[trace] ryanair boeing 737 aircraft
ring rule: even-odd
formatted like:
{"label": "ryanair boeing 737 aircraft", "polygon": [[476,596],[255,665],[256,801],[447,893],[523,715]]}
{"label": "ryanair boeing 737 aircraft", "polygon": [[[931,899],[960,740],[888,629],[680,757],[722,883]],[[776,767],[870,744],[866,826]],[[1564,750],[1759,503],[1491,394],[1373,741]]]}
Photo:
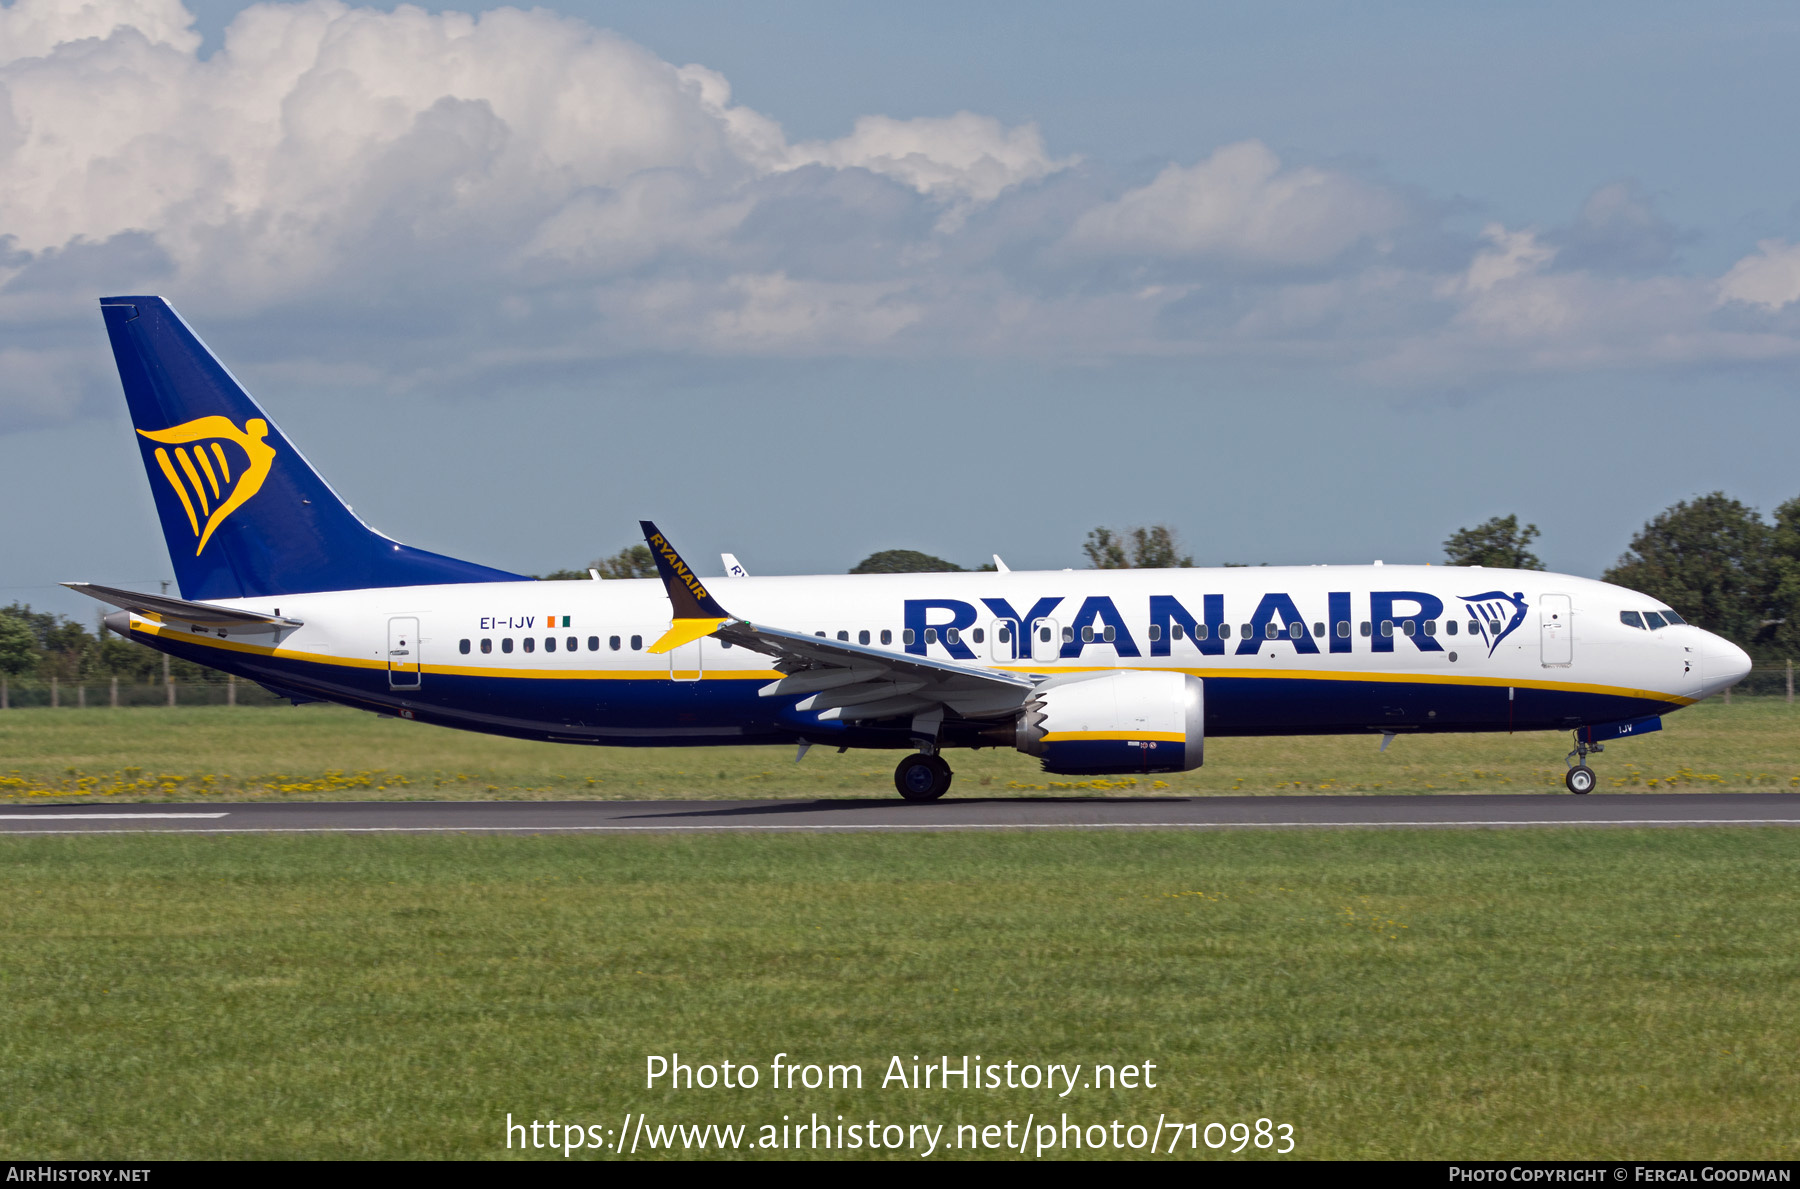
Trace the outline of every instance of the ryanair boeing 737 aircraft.
{"label": "ryanair boeing 737 aircraft", "polygon": [[1733,685],[1749,671],[1745,652],[1648,597],[1593,580],[1541,572],[1421,566],[1349,566],[699,578],[662,533],[642,523],[661,579],[549,583],[404,546],[370,529],[355,516],[165,301],[149,296],[102,298],[102,311],[182,596],[179,600],[77,582],[71,587],[121,609],[106,617],[112,631],[174,655],[248,678],[297,703],[324,700],[423,723],[563,743],[623,746],[790,744],[903,750],[895,785],[911,801],[940,798],[952,782],[944,749],[1013,746],[1063,775],[1184,771],[1201,765],[1205,736],[1352,733],[1395,733],[1573,730],[1567,787],[1586,794],[1596,781],[1584,758],[1607,741],[1660,729],[1660,716]]}

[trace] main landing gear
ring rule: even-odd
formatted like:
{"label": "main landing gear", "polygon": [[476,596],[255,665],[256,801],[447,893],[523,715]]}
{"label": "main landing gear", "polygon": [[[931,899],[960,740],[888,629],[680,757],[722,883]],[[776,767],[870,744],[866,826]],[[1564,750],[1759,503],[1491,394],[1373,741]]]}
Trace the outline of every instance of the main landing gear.
{"label": "main landing gear", "polygon": [[902,797],[912,802],[927,802],[939,799],[948,791],[954,775],[948,764],[934,751],[911,754],[901,760],[895,770],[895,785]]}
{"label": "main landing gear", "polygon": [[1584,762],[1588,754],[1604,752],[1603,744],[1584,742],[1580,729],[1574,732],[1574,749],[1565,757],[1570,766],[1565,779],[1566,786],[1572,794],[1584,795],[1592,791],[1597,781],[1596,773]]}

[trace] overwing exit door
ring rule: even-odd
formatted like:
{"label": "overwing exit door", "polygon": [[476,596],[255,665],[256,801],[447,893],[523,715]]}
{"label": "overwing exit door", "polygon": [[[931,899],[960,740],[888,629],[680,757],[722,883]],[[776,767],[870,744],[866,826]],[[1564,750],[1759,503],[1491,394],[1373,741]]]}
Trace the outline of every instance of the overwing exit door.
{"label": "overwing exit door", "polygon": [[389,620],[387,662],[390,689],[415,689],[420,686],[421,676],[418,636],[418,619],[411,617],[396,617]]}
{"label": "overwing exit door", "polygon": [[671,680],[679,682],[697,681],[701,679],[703,666],[702,647],[705,638],[695,640],[671,650],[668,654],[669,660],[669,673]]}

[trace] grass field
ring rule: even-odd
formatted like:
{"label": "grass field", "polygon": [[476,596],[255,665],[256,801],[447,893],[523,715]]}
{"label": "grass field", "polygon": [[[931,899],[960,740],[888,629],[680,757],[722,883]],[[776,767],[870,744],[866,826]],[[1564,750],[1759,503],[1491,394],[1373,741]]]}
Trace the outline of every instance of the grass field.
{"label": "grass field", "polygon": [[[892,796],[891,771],[899,753],[813,751],[798,765],[787,748],[608,749],[527,742],[453,731],[328,706],[24,710],[0,713],[0,800],[29,801],[248,799],[501,799]],[[1382,754],[1376,736],[1209,740],[1203,769],[1158,778],[1082,780],[1045,776],[1033,759],[1011,751],[953,752],[954,796],[1024,796],[1063,793],[1268,794],[1299,791],[1358,793],[1561,791],[1566,734],[1401,736]],[[1667,717],[1663,733],[1618,743],[1594,761],[1602,793],[1615,789],[1762,790],[1800,788],[1800,708],[1772,698],[1703,703]]]}
{"label": "grass field", "polygon": [[[1301,1157],[1800,1157],[1800,1065],[1793,1056],[1800,997],[1800,833],[1775,829],[1696,830],[610,837],[181,836],[0,838],[0,901],[6,905],[6,956],[0,963],[0,1148],[11,1157],[504,1157],[503,1116],[616,1126],[628,1110],[671,1124],[779,1122],[781,1116],[982,1125],[1064,1112],[1077,1122],[1291,1122]],[[1048,1091],[876,1088],[889,1059],[970,1054],[991,1062],[1154,1062],[1157,1089]],[[677,1051],[688,1062],[756,1062],[763,1070],[757,1090],[644,1090],[645,1057]],[[798,1063],[859,1062],[865,1090],[772,1090],[766,1066],[781,1051]]]}

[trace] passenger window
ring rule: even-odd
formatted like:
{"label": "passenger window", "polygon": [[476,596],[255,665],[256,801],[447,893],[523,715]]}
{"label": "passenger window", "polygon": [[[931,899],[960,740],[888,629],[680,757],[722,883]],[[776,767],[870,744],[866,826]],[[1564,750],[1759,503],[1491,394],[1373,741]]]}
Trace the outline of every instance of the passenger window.
{"label": "passenger window", "polygon": [[1291,639],[1301,639],[1305,634],[1305,625],[1297,621],[1289,624],[1289,635]]}
{"label": "passenger window", "polygon": [[858,642],[862,645],[869,645],[871,639],[869,630],[860,630],[858,636]]}
{"label": "passenger window", "polygon": [[641,650],[643,646],[642,635],[633,635],[630,639],[630,646],[633,651]]}
{"label": "passenger window", "polygon": [[728,640],[721,640],[720,645],[723,650],[728,650],[733,647],[732,643]]}
{"label": "passenger window", "polygon": [[[1170,625],[1170,638],[1177,641],[1184,638],[1184,629],[1183,625],[1177,623]],[[1200,625],[1196,632],[1197,638],[1204,638],[1205,625]],[[1157,631],[1153,627],[1152,632]],[[1157,638],[1153,634],[1152,639]]]}
{"label": "passenger window", "polygon": [[1468,634],[1473,635],[1477,634],[1481,631],[1479,622],[1475,620],[1470,620],[1467,626]]}
{"label": "passenger window", "polygon": [[1091,626],[1084,626],[1081,630],[1082,641],[1085,643],[1091,643],[1094,639],[1094,632]]}
{"label": "passenger window", "polygon": [[1435,620],[1429,620],[1423,622],[1424,633],[1428,636],[1435,636],[1437,633],[1437,625]]}
{"label": "passenger window", "polygon": [[1279,626],[1272,621],[1265,624],[1265,638],[1273,640],[1279,637]]}
{"label": "passenger window", "polygon": [[1394,634],[1394,623],[1389,620],[1385,620],[1380,624],[1382,637],[1392,637]]}
{"label": "passenger window", "polygon": [[890,645],[892,642],[892,631],[884,628],[880,633],[880,643],[884,645]]}
{"label": "passenger window", "polygon": [[1161,637],[1161,625],[1151,624],[1148,630],[1148,638],[1153,642],[1160,641]]}
{"label": "passenger window", "polygon": [[1452,620],[1445,621],[1445,631],[1447,635],[1454,636],[1458,634],[1458,621]]}
{"label": "passenger window", "polygon": [[465,655],[469,654],[471,650],[471,641],[466,638],[459,640],[459,652]]}
{"label": "passenger window", "polygon": [[598,651],[600,648],[600,638],[597,636],[590,636],[587,640],[587,647],[588,651]]}
{"label": "passenger window", "polygon": [[1314,637],[1323,637],[1325,634],[1325,624],[1322,621],[1313,623],[1313,633]]}
{"label": "passenger window", "polygon": [[1642,616],[1646,628],[1653,631],[1658,630],[1665,626],[1662,615],[1654,611],[1644,612]]}
{"label": "passenger window", "polygon": [[513,651],[513,642],[512,638],[503,638],[501,642],[501,649],[503,654],[511,654]]}
{"label": "passenger window", "polygon": [[1254,633],[1252,624],[1245,624],[1241,626],[1241,636],[1245,639],[1250,639]]}
{"label": "passenger window", "polygon": [[1337,638],[1348,638],[1351,634],[1351,625],[1349,621],[1338,621],[1335,628]]}
{"label": "passenger window", "polygon": [[821,638],[825,638],[827,635],[826,631],[820,630],[819,631],[815,631],[814,636]]}
{"label": "passenger window", "polygon": [[579,645],[579,640],[575,637],[568,637],[565,641],[565,646],[567,651],[572,652],[578,651]]}
{"label": "passenger window", "polygon": [[849,634],[847,630],[841,630],[837,632],[837,639],[844,642],[848,642],[849,638]]}
{"label": "passenger window", "polygon": [[1230,624],[1222,623],[1218,625],[1219,639],[1230,639],[1232,635],[1232,628]]}
{"label": "passenger window", "polygon": [[972,629],[972,639],[975,644],[982,644],[985,638],[984,629],[978,628]]}
{"label": "passenger window", "polygon": [[484,654],[490,654],[492,651],[492,638],[483,638],[480,642],[480,651]]}
{"label": "passenger window", "polygon": [[915,643],[915,629],[903,629],[903,643],[910,646]]}
{"label": "passenger window", "polygon": [[1003,626],[997,629],[997,642],[1004,644],[1012,642],[1012,633],[1008,627]]}
{"label": "passenger window", "polygon": [[621,639],[618,635],[609,636],[609,648],[613,651],[619,651],[621,647]]}
{"label": "passenger window", "polygon": [[1409,619],[1402,622],[1402,630],[1405,635],[1409,637],[1416,635],[1416,624],[1414,620]]}
{"label": "passenger window", "polygon": [[1489,622],[1489,629],[1493,634],[1498,635],[1502,628],[1502,622],[1496,619]]}
{"label": "passenger window", "polygon": [[1073,642],[1074,637],[1072,627],[1064,627],[1062,630],[1062,640],[1066,643]]}
{"label": "passenger window", "polygon": [[535,651],[535,638],[526,637],[522,639],[523,650],[527,653],[531,653]]}
{"label": "passenger window", "polygon": [[1371,636],[1371,625],[1370,621],[1362,621],[1360,627],[1360,633],[1362,637],[1366,638]]}
{"label": "passenger window", "polygon": [[946,629],[945,634],[945,640],[947,644],[955,645],[961,643],[959,629],[952,627]]}
{"label": "passenger window", "polygon": [[557,647],[557,640],[553,637],[547,637],[544,642],[545,652],[555,652]]}
{"label": "passenger window", "polygon": [[1052,641],[1052,631],[1050,627],[1044,626],[1039,629],[1040,642],[1048,643]]}
{"label": "passenger window", "polygon": [[1115,642],[1116,638],[1116,627],[1108,625],[1104,628],[1102,637],[1105,642]]}
{"label": "passenger window", "polygon": [[929,627],[924,630],[924,642],[928,645],[936,643],[938,638],[936,629]]}

